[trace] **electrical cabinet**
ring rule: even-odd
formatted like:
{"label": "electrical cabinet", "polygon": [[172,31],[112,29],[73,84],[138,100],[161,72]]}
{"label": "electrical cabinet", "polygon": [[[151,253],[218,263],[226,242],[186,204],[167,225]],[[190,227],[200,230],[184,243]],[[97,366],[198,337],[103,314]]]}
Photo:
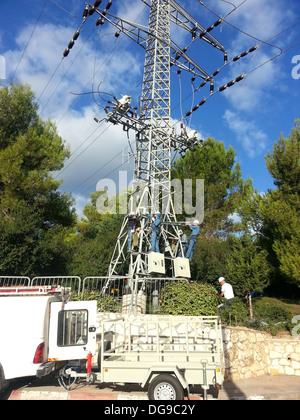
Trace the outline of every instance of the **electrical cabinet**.
{"label": "electrical cabinet", "polygon": [[174,274],[175,277],[179,277],[190,278],[191,276],[190,272],[190,268],[189,259],[180,257],[177,257],[177,258],[173,260]]}
{"label": "electrical cabinet", "polygon": [[164,254],[154,252],[150,252],[148,256],[148,272],[150,273],[154,273],[165,274],[165,265]]}

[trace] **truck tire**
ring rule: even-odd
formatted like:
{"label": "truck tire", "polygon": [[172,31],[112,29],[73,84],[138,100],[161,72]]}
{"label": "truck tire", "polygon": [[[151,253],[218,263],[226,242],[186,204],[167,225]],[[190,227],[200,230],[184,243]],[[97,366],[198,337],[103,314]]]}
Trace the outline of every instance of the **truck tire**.
{"label": "truck tire", "polygon": [[67,365],[60,369],[60,370],[57,377],[59,385],[63,388],[69,391],[70,390],[71,390],[73,385],[77,382],[77,378],[76,377],[72,377],[66,373],[67,368],[71,367]]}
{"label": "truck tire", "polygon": [[0,366],[0,394],[5,388],[7,383],[6,383],[3,370],[1,363]]}
{"label": "truck tire", "polygon": [[161,374],[156,377],[150,382],[148,390],[148,396],[149,400],[183,400],[184,396],[184,392],[183,388],[177,378],[170,374]]}

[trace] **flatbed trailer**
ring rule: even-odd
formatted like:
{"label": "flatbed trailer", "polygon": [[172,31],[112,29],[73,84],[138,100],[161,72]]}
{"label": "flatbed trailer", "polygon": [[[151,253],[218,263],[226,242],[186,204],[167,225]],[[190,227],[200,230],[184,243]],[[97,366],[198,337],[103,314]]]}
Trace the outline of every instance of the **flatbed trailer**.
{"label": "flatbed trailer", "polygon": [[211,387],[219,388],[223,384],[224,364],[221,323],[219,317],[213,316],[193,317],[185,316],[141,315],[125,315],[115,319],[109,319],[107,314],[98,315],[97,334],[100,339],[98,343],[97,372],[87,368],[87,373],[81,373],[70,361],[68,367],[60,372],[61,377],[68,377],[72,379],[85,378],[88,382],[115,383],[121,384],[135,383],[148,390],[148,397],[152,400],[180,400],[189,395],[189,389],[191,385],[200,385],[204,391],[204,400],[207,396],[207,390]]}

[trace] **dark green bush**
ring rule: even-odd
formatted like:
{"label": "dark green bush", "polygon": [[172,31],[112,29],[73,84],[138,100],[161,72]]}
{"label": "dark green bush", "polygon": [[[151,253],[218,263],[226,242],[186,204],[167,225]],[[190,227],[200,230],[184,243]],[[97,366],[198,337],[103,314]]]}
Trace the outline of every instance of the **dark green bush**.
{"label": "dark green bush", "polygon": [[291,330],[293,313],[288,309],[287,309],[283,303],[277,300],[264,297],[255,299],[253,305],[254,319],[258,328],[268,330],[270,331],[272,335],[276,335],[279,332],[284,330],[289,331]]}
{"label": "dark green bush", "polygon": [[223,306],[220,310],[220,314],[222,322],[222,323],[235,326],[238,325],[246,326],[248,325],[249,315],[249,311],[247,305],[240,299],[236,297],[230,307],[226,307],[225,302],[225,298],[224,301]]}
{"label": "dark green bush", "polygon": [[87,301],[92,300],[96,300],[97,302],[97,310],[100,312],[121,312],[122,306],[122,302],[120,298],[106,294],[101,294],[101,292],[97,291],[86,291],[83,297],[74,292],[72,292],[71,296],[71,300],[77,301],[82,299]]}
{"label": "dark green bush", "polygon": [[208,284],[192,283],[188,283],[184,281],[180,281],[178,282],[170,282],[162,291],[160,297],[160,313],[164,314],[177,315],[209,316],[217,315],[218,294],[215,288]]}

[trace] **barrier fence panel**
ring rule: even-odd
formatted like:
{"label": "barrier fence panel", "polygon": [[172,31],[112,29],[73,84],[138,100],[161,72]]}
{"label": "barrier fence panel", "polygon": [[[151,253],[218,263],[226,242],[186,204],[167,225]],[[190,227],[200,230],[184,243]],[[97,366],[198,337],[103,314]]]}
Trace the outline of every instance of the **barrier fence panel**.
{"label": "barrier fence panel", "polygon": [[31,282],[30,278],[25,276],[0,276],[0,287],[7,287],[30,286],[30,282]]}
{"label": "barrier fence panel", "polygon": [[[54,286],[59,285],[65,287],[70,287],[72,291],[75,295],[80,296],[82,300],[97,300],[97,307],[99,312],[146,313],[164,313],[164,308],[168,307],[175,296],[169,288],[181,281],[189,282],[185,279],[157,278],[144,278],[135,283],[127,276],[109,277],[85,277],[83,281],[77,276],[48,276],[34,277],[31,281],[29,277],[17,276],[0,276],[0,287],[21,286],[42,286],[49,285]],[[133,284],[135,284],[135,290],[133,290]]]}
{"label": "barrier fence panel", "polygon": [[146,313],[153,314],[158,313],[163,314],[166,306],[172,306],[172,300],[174,300],[174,295],[170,288],[182,281],[189,283],[187,279],[183,279],[157,278],[153,278],[145,280],[139,289],[139,294],[141,294],[141,290],[146,297]]}
{"label": "barrier fence panel", "polygon": [[73,293],[74,291],[79,296],[81,292],[81,278],[77,276],[43,276],[41,277],[34,277],[31,281],[31,286],[42,286],[49,285],[54,286],[59,285],[65,287],[70,287]]}
{"label": "barrier fence panel", "polygon": [[98,311],[103,312],[122,312],[122,297],[126,292],[128,281],[128,277],[124,276],[119,276],[115,278],[111,278],[98,276],[93,276],[84,278],[82,285],[82,296],[81,294],[83,300],[97,300],[97,305]]}
{"label": "barrier fence panel", "polygon": [[150,278],[142,279],[136,283],[136,289],[132,290],[133,281],[127,276],[120,276],[115,278],[101,277],[86,277],[83,281],[81,298],[84,300],[97,300],[97,305],[98,311],[103,312],[140,313],[163,313],[164,309],[172,298],[172,294],[168,290],[170,286],[182,281],[189,282],[185,279],[155,278]]}

